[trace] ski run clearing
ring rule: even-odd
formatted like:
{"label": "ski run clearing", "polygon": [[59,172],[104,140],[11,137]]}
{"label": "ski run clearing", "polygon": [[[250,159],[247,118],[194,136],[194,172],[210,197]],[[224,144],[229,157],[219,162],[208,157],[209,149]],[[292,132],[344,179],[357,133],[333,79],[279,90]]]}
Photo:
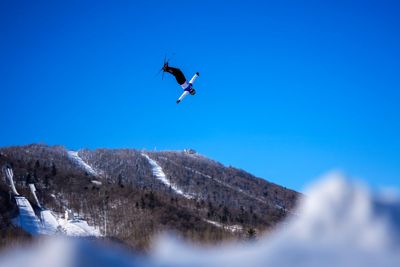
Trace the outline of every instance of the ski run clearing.
{"label": "ski run clearing", "polygon": [[88,173],[94,176],[99,176],[99,173],[82,159],[78,154],[78,151],[68,151],[68,156],[80,166],[84,170]]}
{"label": "ski run clearing", "polygon": [[[155,160],[151,159],[147,154],[143,153],[142,154],[148,161],[151,165],[152,167],[153,175],[155,176],[162,182],[169,187],[170,187],[178,194],[182,195],[187,198],[190,199],[195,198],[191,195],[185,193],[180,189],[176,186],[171,184],[169,180],[167,179],[165,174],[162,169]],[[243,227],[239,225],[225,225],[218,222],[209,220],[205,220],[205,222],[209,223],[219,228],[222,228],[233,233],[238,232],[243,230]],[[212,179],[210,176],[204,174],[190,168],[186,167],[184,167],[192,171]],[[226,185],[225,182],[224,185]]]}
{"label": "ski run clearing", "polygon": [[[252,199],[260,202],[264,204],[269,204],[265,200],[259,197],[253,196],[252,194],[248,193],[241,189],[233,186],[219,179],[203,173],[190,167],[184,166],[184,168],[192,172],[202,176],[206,178],[210,179],[218,183],[223,186],[227,187],[244,195]],[[161,158],[174,164],[178,166],[180,165],[177,163],[165,157],[161,157]]]}
{"label": "ski run clearing", "polygon": [[147,154],[143,153],[142,152],[142,156],[144,156],[148,161],[152,168],[153,175],[168,187],[169,187],[176,193],[183,196],[188,199],[192,199],[194,198],[192,195],[185,193],[175,185],[170,182],[167,178],[165,174],[162,169],[155,160],[151,159]]}

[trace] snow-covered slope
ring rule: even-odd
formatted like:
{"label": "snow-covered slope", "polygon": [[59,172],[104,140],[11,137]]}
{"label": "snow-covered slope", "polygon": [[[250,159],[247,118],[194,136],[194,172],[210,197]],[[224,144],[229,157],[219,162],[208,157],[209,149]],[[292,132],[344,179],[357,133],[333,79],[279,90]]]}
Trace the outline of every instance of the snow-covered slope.
{"label": "snow-covered slope", "polygon": [[41,233],[44,234],[49,235],[53,235],[59,232],[59,224],[57,220],[50,210],[42,210],[40,213],[40,218],[42,226],[42,228]]}
{"label": "snow-covered slope", "polygon": [[30,184],[28,185],[33,196],[35,200],[37,206],[40,207],[41,207],[41,206],[37,197],[36,192],[36,188],[34,184]]}
{"label": "snow-covered slope", "polygon": [[[94,227],[88,225],[87,221],[80,220],[57,219],[50,210],[41,208],[41,205],[37,197],[34,184],[29,184],[30,190],[35,200],[36,204],[40,209],[38,217],[35,213],[29,201],[23,196],[15,196],[15,200],[18,207],[19,214],[18,217],[13,220],[14,224],[20,227],[32,235],[53,235],[62,233],[69,236],[101,236],[100,231]],[[13,180],[11,175],[9,188],[15,188]]]}
{"label": "snow-covered slope", "polygon": [[99,174],[93,167],[88,164],[79,156],[78,151],[68,151],[68,156],[75,162],[84,170],[88,173],[94,176],[99,176]]}
{"label": "snow-covered slope", "polygon": [[151,159],[147,154],[143,153],[142,152],[142,156],[143,156],[147,159],[149,163],[152,167],[153,175],[168,187],[169,187],[176,193],[185,197],[186,198],[190,199],[194,197],[193,196],[189,194],[184,192],[177,186],[171,183],[167,178],[165,174],[162,169],[155,160]]}
{"label": "snow-covered slope", "polygon": [[71,220],[59,219],[58,222],[64,233],[69,236],[94,236],[98,237],[101,236],[99,229],[96,228],[89,225],[86,221],[82,220]]}
{"label": "snow-covered slope", "polygon": [[[81,241],[61,240],[52,240],[40,247],[36,247],[12,253],[5,253],[0,259],[0,265],[9,267],[29,265],[30,267],[43,266],[113,266],[125,267],[132,266],[175,267],[186,266],[211,267],[224,266],[241,267],[245,266],[254,267],[276,266],[283,267],[326,267],[352,267],[356,266],[369,267],[400,267],[400,200],[397,196],[390,199],[371,194],[364,186],[347,180],[341,176],[336,174],[329,176],[311,188],[297,211],[298,216],[294,216],[274,232],[264,237],[259,237],[258,241],[247,244],[235,244],[218,247],[207,247],[201,248],[189,245],[170,237],[164,237],[158,240],[148,258],[143,258],[136,255],[130,255],[121,250],[101,247]],[[57,253],[58,257],[42,257],[48,252],[49,248],[53,248],[52,255]]]}
{"label": "snow-covered slope", "polygon": [[3,169],[5,170],[3,170],[7,178],[8,183],[14,195],[19,195],[19,194],[16,189],[14,183],[13,176],[13,172],[11,168],[7,167],[5,168]]}
{"label": "snow-covered slope", "polygon": [[74,219],[70,220],[62,218],[57,218],[50,210],[44,209],[40,211],[37,217],[30,203],[25,197],[21,196],[16,196],[15,198],[17,205],[19,209],[19,215],[13,220],[14,224],[20,227],[30,234],[35,235],[48,235],[63,234],[69,236],[101,236],[99,229],[89,225],[85,220],[78,219]]}
{"label": "snow-covered slope", "polygon": [[27,199],[25,197],[21,196],[16,196],[15,199],[19,210],[19,214],[18,216],[14,221],[15,224],[19,226],[27,232],[33,235],[39,235],[41,232],[41,225],[39,220],[36,216],[34,211],[31,205]]}

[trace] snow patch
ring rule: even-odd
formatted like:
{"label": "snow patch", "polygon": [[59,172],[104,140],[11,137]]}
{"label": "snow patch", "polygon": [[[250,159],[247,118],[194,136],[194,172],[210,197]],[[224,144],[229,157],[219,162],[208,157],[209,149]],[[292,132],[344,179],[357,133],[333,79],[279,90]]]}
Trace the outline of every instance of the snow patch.
{"label": "snow patch", "polygon": [[223,226],[226,227],[224,228],[232,232],[239,232],[243,231],[243,227],[240,225],[227,225]]}
{"label": "snow patch", "polygon": [[88,224],[85,220],[75,219],[71,220],[59,219],[58,222],[62,229],[65,234],[69,236],[91,236],[100,237],[101,235],[99,229],[96,228],[88,225]]}
{"label": "snow patch", "polygon": [[222,228],[224,226],[220,223],[215,221],[209,220],[205,220],[206,222],[215,226],[219,228]]}
{"label": "snow patch", "polygon": [[165,174],[162,169],[155,160],[151,159],[147,154],[143,153],[142,152],[142,156],[144,156],[148,161],[152,168],[153,175],[168,187],[169,187],[176,193],[183,196],[188,199],[192,199],[194,198],[192,195],[185,193],[179,188],[175,185],[170,182],[167,178]]}
{"label": "snow patch", "polygon": [[229,231],[233,233],[238,232],[239,232],[243,231],[243,227],[240,225],[225,225],[221,223],[215,221],[209,220],[205,220],[206,222],[211,224],[219,228],[222,228]]}
{"label": "snow patch", "polygon": [[102,182],[97,180],[91,180],[91,183],[97,186],[101,186],[102,184]]}

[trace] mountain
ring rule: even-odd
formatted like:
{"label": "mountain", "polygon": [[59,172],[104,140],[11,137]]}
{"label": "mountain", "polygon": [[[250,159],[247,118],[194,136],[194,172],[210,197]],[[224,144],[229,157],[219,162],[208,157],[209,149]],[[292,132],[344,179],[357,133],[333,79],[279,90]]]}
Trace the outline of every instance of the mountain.
{"label": "mountain", "polygon": [[[195,153],[193,150],[156,152],[131,149],[105,149],[70,151],[61,146],[50,146],[39,144],[25,146],[0,148],[0,166],[9,165],[13,172],[13,178],[17,192],[13,193],[6,179],[0,180],[0,244],[30,240],[35,233],[50,232],[43,225],[49,223],[51,231],[77,235],[79,229],[85,236],[95,232],[97,236],[118,241],[138,250],[147,249],[154,234],[166,231],[173,231],[190,240],[202,243],[213,243],[233,239],[243,239],[250,235],[270,230],[285,218],[294,209],[299,193],[256,177],[242,170],[226,166]],[[34,225],[39,218],[38,231],[28,234],[23,220],[29,217]],[[33,208],[24,210],[28,217],[22,217],[21,207],[27,205]]]}

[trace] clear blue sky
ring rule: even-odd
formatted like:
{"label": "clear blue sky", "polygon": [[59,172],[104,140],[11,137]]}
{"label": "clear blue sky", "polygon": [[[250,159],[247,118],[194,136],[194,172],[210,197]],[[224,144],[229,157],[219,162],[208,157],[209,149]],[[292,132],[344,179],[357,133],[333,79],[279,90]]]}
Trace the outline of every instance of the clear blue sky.
{"label": "clear blue sky", "polygon": [[[118,1],[7,1],[0,1],[0,73],[1,107],[0,146],[19,145],[40,142],[65,145],[69,148],[124,148],[171,149],[194,148],[204,155],[291,188],[300,190],[318,176],[332,169],[339,169],[353,176],[362,178],[375,187],[382,185],[400,186],[400,4],[396,1]],[[180,67],[188,77],[198,70],[202,76],[196,82],[197,96],[187,97],[179,106],[174,103],[182,91],[171,76],[155,77],[166,53],[172,57],[170,64]]]}

